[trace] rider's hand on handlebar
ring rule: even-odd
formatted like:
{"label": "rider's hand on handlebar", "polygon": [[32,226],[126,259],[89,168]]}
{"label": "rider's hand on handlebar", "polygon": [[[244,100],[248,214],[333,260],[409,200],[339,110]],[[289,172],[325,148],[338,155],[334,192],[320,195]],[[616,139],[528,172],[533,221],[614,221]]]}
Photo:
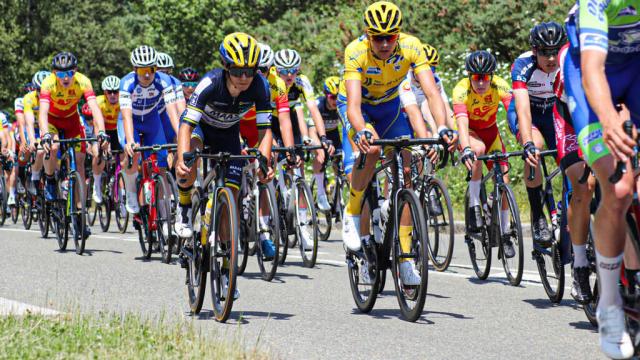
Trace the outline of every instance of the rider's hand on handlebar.
{"label": "rider's hand on handlebar", "polygon": [[183,159],[179,159],[176,163],[175,168],[176,174],[178,178],[185,178],[190,174],[191,170],[191,168],[187,167]]}
{"label": "rider's hand on handlebar", "polygon": [[266,184],[270,182],[274,177],[275,173],[272,167],[270,165],[267,169],[267,174],[265,175],[261,169],[258,169],[258,171],[259,181],[264,184]]}
{"label": "rider's hand on handlebar", "polygon": [[622,114],[614,114],[612,118],[608,121],[601,121],[602,129],[602,134],[603,140],[616,160],[617,161],[625,161],[634,154],[635,141],[625,133],[623,125],[624,121],[628,119],[627,117]]}
{"label": "rider's hand on handlebar", "polygon": [[460,162],[461,162],[466,166],[469,171],[471,170],[474,163],[476,159],[476,155],[471,148],[471,147],[467,146],[462,152],[462,157],[461,155]]}
{"label": "rider's hand on handlebar", "polygon": [[102,149],[103,150],[107,150],[110,143],[109,141],[110,139],[109,135],[107,135],[104,131],[100,131],[97,136],[100,146]]}
{"label": "rider's hand on handlebar", "polygon": [[330,156],[334,154],[335,151],[335,147],[333,145],[331,140],[328,140],[327,136],[326,135],[322,135],[320,138],[320,140],[323,146],[327,151]]}
{"label": "rider's hand on handlebar", "polygon": [[458,132],[454,130],[452,130],[444,126],[441,126],[438,132],[440,139],[444,140],[447,143],[449,152],[453,152],[456,148],[458,144]]}
{"label": "rider's hand on handlebar", "polygon": [[537,167],[540,151],[531,140],[528,142],[524,144],[524,149],[523,156],[525,159],[528,165],[532,167]]}
{"label": "rider's hand on handlebar", "polygon": [[45,133],[41,138],[41,144],[45,152],[45,153],[49,153],[51,151],[52,137],[50,133]]}
{"label": "rider's hand on handlebar", "polygon": [[138,144],[134,142],[135,143],[128,143],[125,145],[125,149],[126,153],[129,157],[133,158],[135,154],[134,151],[134,150],[138,145]]}
{"label": "rider's hand on handlebar", "polygon": [[365,128],[362,130],[357,132],[354,137],[353,140],[362,154],[369,153],[370,146],[371,148],[370,142],[373,138],[373,134],[371,130]]}
{"label": "rider's hand on handlebar", "polygon": [[425,146],[424,148],[427,156],[432,164],[437,164],[439,160],[439,154],[436,147],[432,146]]}

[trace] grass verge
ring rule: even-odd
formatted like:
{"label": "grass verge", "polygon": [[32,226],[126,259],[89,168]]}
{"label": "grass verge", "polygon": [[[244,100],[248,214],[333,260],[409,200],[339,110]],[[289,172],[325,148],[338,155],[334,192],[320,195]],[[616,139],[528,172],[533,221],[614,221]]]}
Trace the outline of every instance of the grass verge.
{"label": "grass verge", "polygon": [[0,343],[2,347],[0,359],[106,358],[129,359],[133,358],[156,359],[266,359],[270,357],[256,350],[247,350],[239,340],[219,338],[202,334],[187,321],[169,322],[161,320],[147,320],[137,315],[123,315],[105,314],[91,315],[75,314],[71,316],[47,317],[40,315],[0,317]]}

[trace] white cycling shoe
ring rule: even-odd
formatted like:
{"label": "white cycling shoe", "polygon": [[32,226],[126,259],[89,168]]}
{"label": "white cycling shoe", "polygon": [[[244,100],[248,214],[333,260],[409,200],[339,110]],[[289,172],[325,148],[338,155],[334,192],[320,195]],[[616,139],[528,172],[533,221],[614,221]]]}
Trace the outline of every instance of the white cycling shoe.
{"label": "white cycling shoe", "polygon": [[303,247],[306,250],[313,250],[314,245],[314,241],[313,238],[306,228],[307,227],[302,227],[300,230],[301,239]]}
{"label": "white cycling shoe", "polygon": [[190,220],[192,212],[192,208],[188,208],[186,212],[185,216],[183,216],[184,209],[180,206],[177,213],[174,228],[175,232],[179,238],[190,238],[193,234],[193,232]]}
{"label": "white cycling shoe", "polygon": [[629,334],[626,329],[625,324],[624,312],[622,308],[618,306],[610,306],[603,309],[598,308],[596,312],[598,323],[600,342],[600,346],[603,353],[610,358],[615,359],[627,359],[634,355],[634,347]]}
{"label": "white cycling shoe", "polygon": [[342,232],[343,241],[349,250],[354,251],[359,251],[361,248],[361,240],[359,232],[360,224],[360,215],[352,215],[345,212],[343,217]]}
{"label": "white cycling shoe", "polygon": [[411,261],[405,261],[400,264],[400,277],[403,285],[408,286],[415,286],[420,285],[421,278],[417,271],[413,262]]}
{"label": "white cycling shoe", "polygon": [[331,208],[330,203],[329,205],[328,199],[326,194],[321,194],[323,195],[318,195],[317,202],[318,209],[322,210],[323,211],[329,211]]}
{"label": "white cycling shoe", "polygon": [[101,192],[99,188],[97,190],[95,186],[94,186],[92,198],[95,204],[101,204],[103,201],[103,197]]}
{"label": "white cycling shoe", "polygon": [[131,214],[135,214],[139,213],[140,208],[138,202],[136,193],[127,191],[126,196],[126,210]]}

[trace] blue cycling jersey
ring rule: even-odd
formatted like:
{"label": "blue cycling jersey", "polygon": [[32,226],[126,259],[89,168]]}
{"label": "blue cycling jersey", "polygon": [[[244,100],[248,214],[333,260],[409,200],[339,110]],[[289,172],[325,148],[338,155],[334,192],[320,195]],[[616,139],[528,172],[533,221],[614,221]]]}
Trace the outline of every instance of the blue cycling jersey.
{"label": "blue cycling jersey", "polygon": [[155,77],[152,83],[148,86],[144,87],[139,83],[138,78],[135,72],[131,72],[122,78],[119,95],[120,109],[131,109],[133,114],[133,121],[143,121],[147,118],[157,118],[158,113],[164,111],[164,105],[176,102],[171,79],[168,75],[160,72],[155,73]]}

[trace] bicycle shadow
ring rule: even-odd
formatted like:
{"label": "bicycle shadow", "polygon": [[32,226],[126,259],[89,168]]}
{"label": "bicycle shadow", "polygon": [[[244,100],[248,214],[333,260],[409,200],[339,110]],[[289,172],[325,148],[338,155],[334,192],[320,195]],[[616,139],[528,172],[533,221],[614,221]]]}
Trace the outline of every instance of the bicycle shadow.
{"label": "bicycle shadow", "polygon": [[[314,280],[307,275],[290,273],[286,273],[276,272],[275,276],[271,282],[285,283],[287,282],[283,279],[288,277],[293,278],[298,278],[304,280]],[[253,280],[257,279],[262,281],[262,273],[257,272],[250,273],[246,272],[241,276]]]}
{"label": "bicycle shadow", "polygon": [[[288,320],[295,315],[291,314],[271,312],[253,311],[239,311],[237,312],[233,311],[227,320],[226,324],[235,325],[244,325],[249,324],[251,319],[257,320],[257,319],[280,320]],[[211,320],[215,319],[213,310],[202,310],[198,315],[191,315],[197,318],[195,319],[202,320]]]}
{"label": "bicycle shadow", "polygon": [[[430,311],[424,311],[415,323],[418,324],[432,325],[436,323],[431,318],[443,318],[447,317],[462,320],[470,320],[474,318],[468,317],[462,314],[454,313],[450,312]],[[397,319],[403,320],[401,313],[399,309],[374,309],[367,314],[361,312],[356,308],[352,308],[352,315],[365,315],[373,317],[375,319],[385,320],[392,319],[396,318]],[[427,318],[430,314],[437,316]]]}
{"label": "bicycle shadow", "polygon": [[[507,279],[493,278],[490,277],[484,280],[479,279],[475,277],[471,277],[467,279],[468,281],[474,284],[482,285],[493,284],[500,284],[504,286],[507,286],[515,288],[524,288],[523,284],[521,282],[519,285],[515,286],[511,285]],[[532,281],[531,283],[536,283]]]}
{"label": "bicycle shadow", "polygon": [[[335,268],[345,267],[340,265],[327,263],[325,262],[320,262],[323,260],[318,260],[317,259],[316,264],[313,268],[308,268],[311,269],[322,269],[323,265],[324,266],[330,267]],[[304,267],[304,263],[301,261],[297,261],[293,262],[287,261],[285,264],[279,265],[283,267],[290,266],[295,266]]]}
{"label": "bicycle shadow", "polygon": [[589,321],[576,321],[578,322],[573,322],[569,323],[569,325],[578,330],[586,330],[591,332],[592,333],[597,333],[598,331],[597,326],[593,326]]}
{"label": "bicycle shadow", "polygon": [[89,256],[93,256],[94,253],[102,253],[100,252],[106,253],[119,254],[123,254],[123,252],[115,250],[111,250],[95,249],[86,249],[85,248],[83,256],[85,254]]}
{"label": "bicycle shadow", "polygon": [[[450,299],[450,297],[442,295],[430,293],[427,293],[427,298],[432,297],[438,299]],[[395,296],[395,290],[391,289],[387,290],[385,290],[380,293],[380,295],[385,296]]]}

